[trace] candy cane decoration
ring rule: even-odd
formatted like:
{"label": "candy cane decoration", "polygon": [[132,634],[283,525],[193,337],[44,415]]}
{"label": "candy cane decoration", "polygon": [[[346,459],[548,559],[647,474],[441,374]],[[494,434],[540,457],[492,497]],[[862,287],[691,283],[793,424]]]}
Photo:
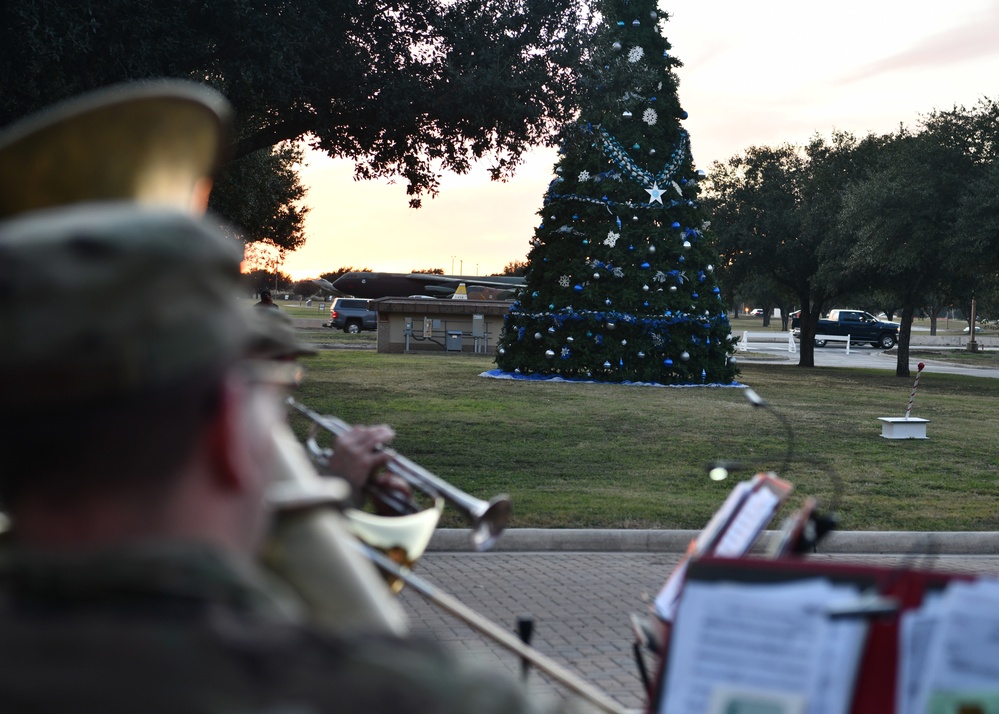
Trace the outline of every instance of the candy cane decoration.
{"label": "candy cane decoration", "polygon": [[917,373],[905,414],[905,419],[909,419],[919,381],[920,374],[924,367],[924,363],[920,362],[917,366]]}

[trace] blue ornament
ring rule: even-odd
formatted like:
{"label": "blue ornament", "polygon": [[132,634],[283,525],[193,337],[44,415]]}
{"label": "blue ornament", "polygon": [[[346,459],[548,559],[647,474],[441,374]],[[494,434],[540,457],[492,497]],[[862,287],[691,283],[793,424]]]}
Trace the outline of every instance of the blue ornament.
{"label": "blue ornament", "polygon": [[619,217],[617,215],[616,218],[616,224],[618,229],[620,230],[622,227],[622,223]]}
{"label": "blue ornament", "polygon": [[619,27],[623,27],[625,23],[623,22],[625,21],[618,21],[617,24]]}
{"label": "blue ornament", "polygon": [[544,229],[544,225],[543,223],[538,226],[538,230],[542,230]]}
{"label": "blue ornament", "polygon": [[720,294],[720,290],[717,286],[713,288],[712,289],[712,293],[716,294],[716,295]]}
{"label": "blue ornament", "polygon": [[647,262],[643,262],[640,266],[641,269],[648,269],[650,268],[650,264]]}
{"label": "blue ornament", "polygon": [[532,293],[532,297],[535,298],[539,297],[538,296],[538,292],[537,291],[533,291]]}
{"label": "blue ornament", "polygon": [[687,119],[689,115],[688,114],[686,111],[682,111],[680,115],[680,118],[683,120]]}
{"label": "blue ornament", "polygon": [[643,302],[643,307],[648,308],[649,306],[649,305],[648,301],[644,301],[646,302]]}
{"label": "blue ornament", "polygon": [[633,144],[633,150],[638,150],[641,148],[639,144],[637,143]]}
{"label": "blue ornament", "polygon": [[682,254],[678,257],[678,261],[682,263],[685,262],[685,258]]}
{"label": "blue ornament", "polygon": [[682,225],[678,222],[674,221],[671,225],[671,228],[675,229],[679,229],[681,226]]}
{"label": "blue ornament", "polygon": [[589,242],[587,238],[586,240],[585,237],[582,241],[583,246],[584,245],[588,245]]}
{"label": "blue ornament", "polygon": [[650,97],[649,101],[651,102],[655,102],[656,101],[656,97],[652,96],[654,97]]}
{"label": "blue ornament", "polygon": [[698,293],[692,293],[691,297],[696,300],[699,296]]}
{"label": "blue ornament", "polygon": [[575,221],[579,219],[579,216],[576,214],[575,213],[572,217],[572,220]]}
{"label": "blue ornament", "polygon": [[664,360],[663,364],[668,367],[673,365],[673,360],[668,358]]}
{"label": "blue ornament", "polygon": [[609,369],[611,366],[611,365],[608,360],[604,362],[603,366],[605,369]]}
{"label": "blue ornament", "polygon": [[612,303],[610,299],[608,297],[605,301],[605,305],[610,306]]}

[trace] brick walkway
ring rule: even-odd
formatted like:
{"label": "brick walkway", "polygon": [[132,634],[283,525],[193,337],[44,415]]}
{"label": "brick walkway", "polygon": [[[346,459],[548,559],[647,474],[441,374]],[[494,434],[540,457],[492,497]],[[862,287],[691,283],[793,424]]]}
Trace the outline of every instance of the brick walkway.
{"label": "brick walkway", "polygon": [[[530,615],[534,620],[533,646],[608,694],[627,709],[642,710],[646,703],[632,648],[634,639],[628,615],[648,612],[643,597],[653,597],[680,557],[677,553],[591,553],[569,552],[524,553],[460,553],[434,552],[426,554],[414,569],[418,575],[511,632],[516,632],[517,617]],[[489,666],[520,676],[520,660],[506,649],[481,636],[459,620],[443,612],[415,592],[404,590],[400,597],[411,618],[414,632],[429,635]],[[906,564],[912,566],[999,575],[999,556],[940,556],[936,557],[837,555],[813,558],[884,565]],[[528,685],[542,696],[570,697],[564,688],[545,681],[544,677],[532,670]]]}

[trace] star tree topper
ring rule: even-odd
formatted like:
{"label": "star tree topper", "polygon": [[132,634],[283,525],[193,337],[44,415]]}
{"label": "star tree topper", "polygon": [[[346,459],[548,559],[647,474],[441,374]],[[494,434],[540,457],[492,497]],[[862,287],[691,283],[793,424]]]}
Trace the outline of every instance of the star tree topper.
{"label": "star tree topper", "polygon": [[650,195],[649,204],[656,202],[663,206],[662,195],[662,189],[659,188],[657,184],[653,184],[653,187],[649,189],[645,189]]}

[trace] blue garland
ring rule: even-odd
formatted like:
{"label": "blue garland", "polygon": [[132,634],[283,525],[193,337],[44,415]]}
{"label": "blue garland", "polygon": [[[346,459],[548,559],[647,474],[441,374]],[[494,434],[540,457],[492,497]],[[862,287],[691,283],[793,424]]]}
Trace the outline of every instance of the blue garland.
{"label": "blue garland", "polygon": [[[504,319],[508,324],[519,319],[549,321],[559,329],[567,322],[577,322],[590,321],[601,323],[609,321],[642,327],[643,333],[669,329],[678,325],[689,325],[707,330],[719,325],[726,326],[729,322],[726,313],[720,313],[713,317],[700,316],[668,311],[664,315],[653,318],[640,318],[630,314],[614,311],[573,310],[569,308],[554,312],[529,313],[518,311],[513,306]],[[526,329],[521,325],[517,331],[517,341],[523,340]]]}
{"label": "blue garland", "polygon": [[670,181],[682,165],[687,156],[688,134],[681,129],[679,143],[672,153],[669,163],[658,173],[654,175],[639,166],[620,143],[601,126],[598,131],[602,141],[602,150],[628,178],[644,187],[650,187]]}
{"label": "blue garland", "polygon": [[681,206],[698,207],[697,202],[689,200],[674,200],[662,205],[651,203],[634,203],[630,201],[617,202],[611,200],[607,197],[598,198],[574,194],[556,194],[551,189],[545,194],[544,201],[545,206],[557,200],[573,200],[606,206],[610,209],[622,206],[634,210],[640,209],[667,210]]}

